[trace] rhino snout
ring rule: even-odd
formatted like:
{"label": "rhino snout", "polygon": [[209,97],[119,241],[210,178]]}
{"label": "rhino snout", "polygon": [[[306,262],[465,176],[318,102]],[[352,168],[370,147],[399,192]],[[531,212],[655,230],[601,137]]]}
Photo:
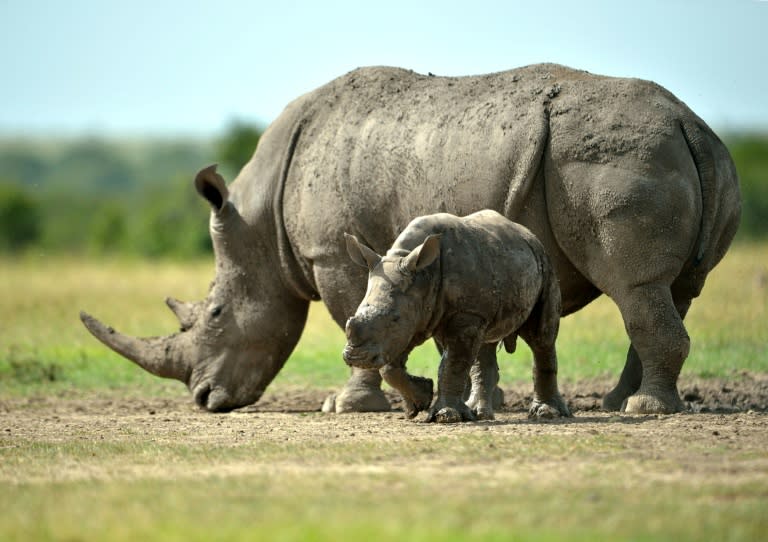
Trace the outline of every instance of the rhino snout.
{"label": "rhino snout", "polygon": [[342,355],[347,365],[365,369],[379,369],[385,365],[385,361],[380,348],[372,345],[353,345],[348,342],[345,346]]}
{"label": "rhino snout", "polygon": [[198,406],[211,412],[227,412],[257,401],[262,394],[261,390],[252,400],[245,402],[238,402],[223,388],[219,386],[212,386],[210,383],[204,382],[199,384],[192,390],[194,401]]}

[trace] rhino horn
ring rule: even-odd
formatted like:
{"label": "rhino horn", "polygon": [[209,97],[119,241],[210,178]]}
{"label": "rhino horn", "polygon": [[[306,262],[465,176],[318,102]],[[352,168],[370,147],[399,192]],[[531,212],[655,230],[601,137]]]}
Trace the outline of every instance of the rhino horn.
{"label": "rhino horn", "polygon": [[186,331],[192,328],[197,318],[196,304],[194,303],[183,302],[177,299],[168,296],[165,300],[166,305],[173,311],[179,321],[181,327],[181,331]]}
{"label": "rhino horn", "polygon": [[80,312],[80,318],[85,326],[94,337],[117,353],[130,360],[149,372],[159,377],[175,379],[187,383],[191,373],[191,368],[184,360],[181,354],[181,345],[177,334],[166,337],[144,338],[134,338],[118,332],[85,312]]}

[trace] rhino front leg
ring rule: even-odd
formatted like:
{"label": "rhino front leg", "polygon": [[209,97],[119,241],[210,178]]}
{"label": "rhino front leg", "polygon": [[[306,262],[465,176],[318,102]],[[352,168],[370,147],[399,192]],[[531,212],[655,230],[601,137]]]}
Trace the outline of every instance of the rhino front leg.
{"label": "rhino front leg", "polygon": [[442,356],[438,372],[438,385],[437,396],[429,410],[427,418],[427,422],[450,423],[476,420],[476,416],[464,400],[463,396],[470,368],[473,363],[477,358],[480,348],[479,338],[484,322],[477,317],[469,315],[456,315],[441,333]]}
{"label": "rhino front leg", "polygon": [[414,418],[418,413],[429,408],[432,401],[433,393],[433,381],[428,378],[416,376],[408,374],[403,366],[397,366],[389,364],[382,368],[380,372],[386,382],[400,393],[404,403],[406,416],[410,419]]}
{"label": "rhino front leg", "polygon": [[477,359],[470,368],[470,385],[471,389],[466,404],[479,420],[494,420],[494,410],[503,406],[503,393],[497,385],[499,380],[499,371],[496,357],[495,344],[486,344],[481,347]]}
{"label": "rhino front leg", "polygon": [[378,370],[363,369],[352,367],[350,378],[342,390],[329,396],[323,404],[322,411],[328,413],[367,412],[378,412],[391,410],[391,405],[381,388],[382,378]]}

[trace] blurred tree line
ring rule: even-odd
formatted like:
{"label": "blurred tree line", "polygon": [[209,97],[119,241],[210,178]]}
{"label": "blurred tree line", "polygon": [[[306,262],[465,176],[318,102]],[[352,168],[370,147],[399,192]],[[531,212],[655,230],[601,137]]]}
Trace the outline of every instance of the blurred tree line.
{"label": "blurred tree line", "polygon": [[230,182],[253,153],[261,134],[261,128],[242,122],[233,122],[223,136],[215,140],[115,140],[96,138],[48,141],[42,140],[0,140],[0,254],[33,250],[43,252],[105,254],[124,254],[148,257],[192,257],[211,251],[208,229],[209,208],[196,193],[192,181],[198,169],[217,162],[222,173]]}
{"label": "blurred tree line", "polygon": [[[0,140],[0,254],[32,250],[63,253],[126,254],[147,257],[193,257],[210,252],[207,206],[195,192],[191,181],[197,170],[211,163],[218,163],[226,179],[231,180],[251,156],[261,135],[261,128],[243,122],[233,122],[220,139],[206,141],[191,140],[165,141],[121,141],[98,139],[80,139],[68,141],[21,140]],[[726,138],[740,177],[743,200],[743,217],[738,237],[742,239],[768,238],[768,134],[743,134]]]}

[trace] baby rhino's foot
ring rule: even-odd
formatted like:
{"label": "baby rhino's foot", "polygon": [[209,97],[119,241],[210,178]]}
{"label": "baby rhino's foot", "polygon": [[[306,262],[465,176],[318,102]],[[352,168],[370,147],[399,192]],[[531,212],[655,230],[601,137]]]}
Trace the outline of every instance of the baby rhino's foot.
{"label": "baby rhino's foot", "polygon": [[560,417],[573,417],[565,402],[560,395],[558,395],[547,403],[538,399],[534,399],[529,411],[528,417],[538,419],[552,419]]}
{"label": "baby rhino's foot", "polygon": [[411,386],[411,396],[401,393],[403,400],[405,413],[408,419],[412,419],[420,412],[428,409],[433,397],[433,380],[428,378],[408,375]]}
{"label": "baby rhino's foot", "polygon": [[492,408],[485,406],[481,406],[479,405],[472,409],[472,413],[473,412],[477,420],[494,420],[495,418],[494,410]]}
{"label": "baby rhino's foot", "polygon": [[476,421],[476,417],[470,408],[460,401],[456,404],[447,404],[443,401],[438,401],[435,405],[430,408],[428,414],[426,422],[449,423],[458,423],[464,421]]}
{"label": "baby rhino's foot", "polygon": [[474,395],[465,403],[475,416],[477,420],[491,420],[495,419],[494,413],[494,409],[490,401],[478,399]]}

